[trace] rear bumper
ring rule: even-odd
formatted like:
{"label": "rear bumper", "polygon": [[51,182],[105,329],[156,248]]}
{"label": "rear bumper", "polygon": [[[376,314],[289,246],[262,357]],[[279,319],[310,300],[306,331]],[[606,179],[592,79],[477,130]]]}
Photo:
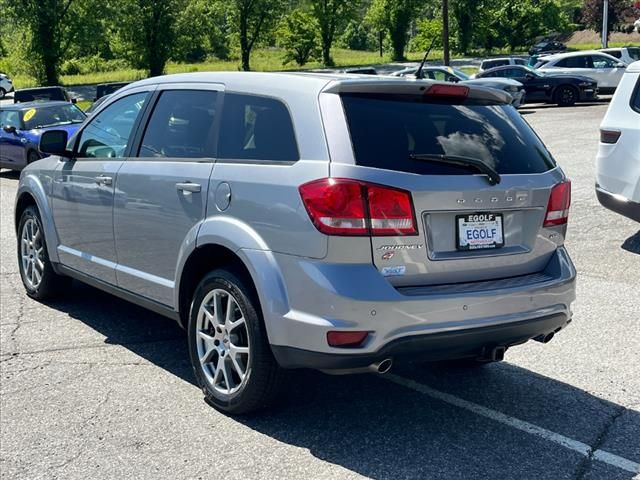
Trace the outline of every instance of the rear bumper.
{"label": "rear bumper", "polygon": [[598,200],[602,206],[612,211],[622,215],[638,222],[640,222],[640,204],[629,200],[624,199],[624,197],[610,193],[596,185],[596,193]]}
{"label": "rear bumper", "polygon": [[298,349],[293,347],[273,346],[272,350],[279,364],[287,368],[311,368],[323,370],[339,370],[363,368],[387,358],[415,360],[433,361],[482,356],[487,350],[498,346],[509,347],[521,344],[538,336],[559,332],[571,321],[565,314],[557,314],[538,318],[496,326],[492,326],[400,338],[387,344],[376,352],[365,354],[339,355]]}
{"label": "rear bumper", "polygon": [[[565,249],[557,248],[544,271],[531,275],[473,283],[404,288],[395,288],[370,264],[331,263],[274,253],[272,258],[280,271],[279,280],[257,284],[270,343],[277,360],[284,367],[305,367],[326,369],[358,367],[389,356],[424,356],[434,358],[457,358],[476,355],[484,346],[511,346],[564,327],[571,319],[570,305],[575,298],[576,271]],[[369,331],[369,336],[361,347],[348,349],[330,347],[327,342],[327,332],[333,330]],[[264,253],[256,251],[247,252],[251,262]],[[265,268],[261,272],[254,275],[264,276]]]}

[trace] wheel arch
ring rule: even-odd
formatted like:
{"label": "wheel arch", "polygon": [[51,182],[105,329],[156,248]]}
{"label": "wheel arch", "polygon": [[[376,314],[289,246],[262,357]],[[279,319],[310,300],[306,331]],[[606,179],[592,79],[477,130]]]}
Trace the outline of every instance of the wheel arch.
{"label": "wheel arch", "polygon": [[263,318],[268,339],[273,338],[271,332],[273,328],[271,319],[277,320],[286,314],[289,310],[289,302],[283,277],[272,252],[268,251],[252,249],[234,249],[222,243],[203,243],[193,250],[186,259],[180,272],[175,290],[176,297],[175,304],[179,313],[180,323],[184,328],[188,327],[189,315],[194,292],[203,277],[212,270],[219,268],[228,268],[243,277],[254,295]]}
{"label": "wheel arch", "polygon": [[31,205],[35,206],[38,210],[43,224],[48,255],[51,262],[58,263],[57,247],[58,243],[58,238],[53,219],[52,211],[44,188],[40,181],[32,175],[28,175],[21,178],[19,188],[16,197],[14,213],[14,224],[17,235],[21,216],[25,209]]}

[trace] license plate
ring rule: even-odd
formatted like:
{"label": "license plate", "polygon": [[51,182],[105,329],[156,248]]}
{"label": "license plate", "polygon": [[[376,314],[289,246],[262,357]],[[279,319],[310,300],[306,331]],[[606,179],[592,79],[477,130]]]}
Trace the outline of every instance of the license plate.
{"label": "license plate", "polygon": [[456,216],[456,230],[457,250],[463,250],[494,249],[504,246],[503,218],[502,214],[496,213],[475,213]]}

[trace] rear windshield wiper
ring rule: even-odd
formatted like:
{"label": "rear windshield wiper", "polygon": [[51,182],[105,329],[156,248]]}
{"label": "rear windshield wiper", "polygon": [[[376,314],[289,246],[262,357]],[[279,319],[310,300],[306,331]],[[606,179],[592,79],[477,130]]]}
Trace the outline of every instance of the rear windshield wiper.
{"label": "rear windshield wiper", "polygon": [[409,155],[409,159],[424,161],[430,161],[438,163],[453,165],[475,169],[487,175],[490,184],[495,185],[501,183],[501,178],[499,174],[495,169],[478,159],[471,157],[451,155],[441,154],[428,154],[413,154]]}

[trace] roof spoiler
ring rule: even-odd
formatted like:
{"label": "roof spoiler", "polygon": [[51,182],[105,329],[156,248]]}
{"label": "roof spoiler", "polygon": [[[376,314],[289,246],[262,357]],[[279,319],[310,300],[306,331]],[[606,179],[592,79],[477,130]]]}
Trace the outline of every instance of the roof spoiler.
{"label": "roof spoiler", "polygon": [[[397,79],[352,79],[336,80],[329,83],[322,91],[326,93],[356,93],[379,94],[395,94],[418,95],[425,94],[433,85],[441,85],[445,87],[450,87],[452,83],[406,78],[399,78]],[[512,98],[505,92],[491,88],[465,84],[468,89],[467,98],[474,100],[479,100],[497,104],[511,104]]]}

